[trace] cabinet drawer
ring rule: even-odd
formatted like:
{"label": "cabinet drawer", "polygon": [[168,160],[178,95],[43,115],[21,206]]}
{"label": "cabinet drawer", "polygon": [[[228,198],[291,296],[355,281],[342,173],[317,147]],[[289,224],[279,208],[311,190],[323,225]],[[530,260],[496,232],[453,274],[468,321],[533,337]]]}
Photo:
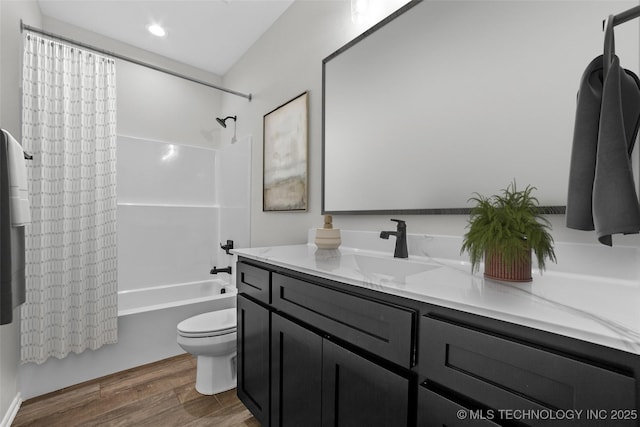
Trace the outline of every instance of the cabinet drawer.
{"label": "cabinet drawer", "polygon": [[417,425],[421,427],[463,427],[467,426],[482,427],[499,427],[498,424],[491,421],[495,416],[494,412],[486,411],[478,411],[470,410],[424,387],[420,386],[418,392],[418,406]]}
{"label": "cabinet drawer", "polygon": [[273,291],[273,306],[278,309],[334,336],[407,368],[411,367],[412,347],[416,312],[403,307],[355,296],[275,273],[272,277]]}
{"label": "cabinet drawer", "polygon": [[[585,409],[609,410],[618,409],[635,409],[637,400],[635,379],[625,375],[569,357],[457,325],[422,316],[420,327],[419,372],[430,380],[463,394],[470,398],[497,410],[504,409],[552,410]],[[538,425],[539,421],[531,420],[530,425]],[[544,425],[556,425],[552,422]]]}
{"label": "cabinet drawer", "polygon": [[262,302],[269,304],[270,302],[270,272],[266,270],[241,262],[237,262],[237,275],[236,277],[238,293],[243,293],[252,297]]}

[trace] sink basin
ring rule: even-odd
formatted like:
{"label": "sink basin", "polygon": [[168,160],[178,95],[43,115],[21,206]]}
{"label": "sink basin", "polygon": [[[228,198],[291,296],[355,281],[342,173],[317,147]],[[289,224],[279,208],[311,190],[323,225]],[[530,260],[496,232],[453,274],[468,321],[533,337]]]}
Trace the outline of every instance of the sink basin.
{"label": "sink basin", "polygon": [[440,267],[440,265],[417,262],[406,259],[377,257],[357,254],[359,255],[354,255],[357,267],[364,276],[374,277],[383,280],[391,280],[396,282],[405,283],[408,277],[423,273]]}

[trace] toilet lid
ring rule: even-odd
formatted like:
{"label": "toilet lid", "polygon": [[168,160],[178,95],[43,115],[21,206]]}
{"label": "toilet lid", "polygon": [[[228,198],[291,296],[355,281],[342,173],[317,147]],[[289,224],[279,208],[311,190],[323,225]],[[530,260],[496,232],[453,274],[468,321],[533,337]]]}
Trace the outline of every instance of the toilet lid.
{"label": "toilet lid", "polygon": [[236,308],[230,308],[201,314],[187,319],[179,323],[177,327],[179,334],[186,337],[196,337],[221,335],[235,332],[236,328]]}

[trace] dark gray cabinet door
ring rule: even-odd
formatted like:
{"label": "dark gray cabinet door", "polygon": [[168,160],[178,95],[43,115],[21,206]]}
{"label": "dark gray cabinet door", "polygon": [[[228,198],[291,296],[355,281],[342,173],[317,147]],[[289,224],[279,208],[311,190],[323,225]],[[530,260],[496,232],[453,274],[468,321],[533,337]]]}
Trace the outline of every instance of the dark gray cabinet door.
{"label": "dark gray cabinet door", "polygon": [[271,403],[271,426],[278,427],[297,427],[301,426],[310,427],[320,426],[321,410],[321,393],[322,351],[323,341],[322,337],[274,313],[272,317],[272,326]]}
{"label": "dark gray cabinet door", "polygon": [[254,302],[242,295],[237,295],[237,395],[261,424],[263,426],[269,426],[269,369],[270,365],[269,352],[269,322],[270,318],[269,311],[264,307]]}
{"label": "dark gray cabinet door", "polygon": [[386,369],[325,339],[323,345],[322,423],[323,427],[373,427],[380,426],[391,427],[406,426],[409,422],[409,380]]}

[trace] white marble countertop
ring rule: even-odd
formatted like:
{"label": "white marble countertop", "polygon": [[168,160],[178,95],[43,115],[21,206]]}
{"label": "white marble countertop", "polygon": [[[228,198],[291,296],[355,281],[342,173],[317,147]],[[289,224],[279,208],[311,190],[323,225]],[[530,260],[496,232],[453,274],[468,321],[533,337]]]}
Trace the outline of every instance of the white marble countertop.
{"label": "white marble countertop", "polygon": [[[637,281],[551,271],[535,275],[532,283],[508,283],[485,279],[481,273],[472,274],[468,261],[419,256],[411,256],[405,260],[396,260],[388,253],[343,247],[335,250],[320,250],[312,244],[232,250],[234,254],[312,275],[352,285],[518,324],[567,336],[640,355],[640,290]],[[391,270],[396,262],[404,263],[408,276],[394,274]]]}

